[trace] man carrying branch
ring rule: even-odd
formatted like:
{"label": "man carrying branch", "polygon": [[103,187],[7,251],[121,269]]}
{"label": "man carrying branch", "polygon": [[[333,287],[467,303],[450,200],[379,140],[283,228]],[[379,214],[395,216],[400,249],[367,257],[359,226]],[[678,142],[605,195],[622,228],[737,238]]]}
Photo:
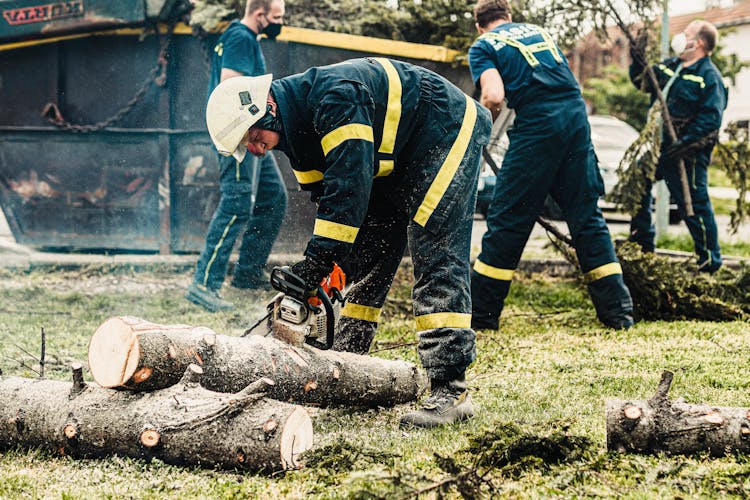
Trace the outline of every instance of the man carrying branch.
{"label": "man carrying branch", "polygon": [[[694,242],[700,271],[713,273],[722,265],[715,219],[708,194],[707,172],[712,150],[717,140],[723,112],[727,105],[727,89],[718,70],[711,60],[710,55],[716,46],[718,35],[716,28],[708,21],[692,21],[684,31],[673,38],[672,47],[676,55],[652,67],[666,101],[668,110],[676,130],[677,140],[672,142],[664,133],[656,175],[656,179],[664,179],[671,195],[677,203],[680,215],[685,221]],[[649,184],[639,211],[632,219],[630,240],[636,242],[648,253],[655,250],[655,232],[651,217],[652,196]],[[635,85],[651,94],[652,104],[656,99],[656,92],[649,78],[644,75],[644,55],[641,47],[634,47],[631,54],[630,78]],[[680,158],[685,164],[694,216],[686,216],[678,166]]]}

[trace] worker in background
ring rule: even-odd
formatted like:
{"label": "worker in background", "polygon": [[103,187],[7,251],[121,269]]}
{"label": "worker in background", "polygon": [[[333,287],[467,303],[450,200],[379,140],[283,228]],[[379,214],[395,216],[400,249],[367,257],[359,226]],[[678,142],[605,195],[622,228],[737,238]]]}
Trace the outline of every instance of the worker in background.
{"label": "worker in background", "polygon": [[571,234],[574,246],[599,320],[607,326],[616,329],[628,328],[633,324],[631,296],[623,281],[622,270],[616,258],[609,232],[597,202],[604,190],[591,140],[585,105],[579,88],[560,49],[545,30],[534,25],[513,23],[507,0],[479,0],[474,9],[476,26],[480,35],[469,51],[470,68],[475,83],[481,90],[480,102],[489,108],[495,119],[505,101],[516,113],[514,125],[509,133],[510,145],[498,174],[495,192],[487,213],[487,231],[482,240],[482,247],[472,271],[472,326],[476,329],[496,329],[512,279],[531,231],[542,209],[546,197],[549,193],[560,207]]}
{"label": "worker in background", "polygon": [[270,76],[229,80],[217,88],[208,103],[207,124],[218,151],[228,155],[245,148],[255,156],[276,148],[287,154],[298,182],[318,204],[313,233],[301,261],[290,267],[312,294],[335,262],[340,264],[352,282],[333,348],[363,353],[369,349],[386,295],[408,243],[416,277],[412,295],[419,341],[418,354],[431,382],[431,392],[419,410],[402,416],[401,426],[431,427],[463,420],[474,415],[466,384],[465,370],[475,359],[475,332],[470,328],[469,253],[481,149],[488,142],[491,126],[489,113],[444,78],[424,68],[383,58],[366,58],[316,68],[272,82]]}
{"label": "worker in background", "polygon": [[[239,250],[239,258],[233,273],[232,286],[242,289],[269,289],[268,276],[263,269],[279,231],[286,209],[286,190],[274,157],[270,153],[259,156],[237,154],[233,156],[219,156],[221,198],[210,223],[204,248],[199,258],[192,283],[188,287],[186,298],[212,312],[233,309],[234,305],[220,296],[219,291],[223,284],[232,250],[240,231],[245,230]],[[258,39],[261,34],[273,39],[280,33],[284,14],[284,0],[247,0],[244,18],[232,22],[214,47],[208,91],[209,95],[219,83],[235,77],[263,75],[268,72]]]}
{"label": "worker in background", "polygon": [[[677,133],[677,142],[672,142],[667,134],[662,133],[661,151],[655,177],[665,180],[672,198],[677,202],[679,216],[684,219],[693,240],[700,271],[714,273],[722,264],[715,219],[708,193],[707,170],[722,121],[722,115],[727,105],[728,91],[718,70],[709,57],[718,41],[718,32],[712,24],[706,21],[693,21],[684,31],[673,38],[672,48],[676,55],[665,60],[653,67]],[[655,251],[655,231],[651,216],[652,203],[651,188],[649,184],[639,212],[631,221],[630,240],[636,242],[647,252]],[[633,53],[630,76],[633,83],[651,94],[652,104],[656,99],[656,92],[650,80],[644,73],[643,53]],[[684,162],[694,214],[688,218],[684,209],[684,199],[678,165],[680,158]]]}

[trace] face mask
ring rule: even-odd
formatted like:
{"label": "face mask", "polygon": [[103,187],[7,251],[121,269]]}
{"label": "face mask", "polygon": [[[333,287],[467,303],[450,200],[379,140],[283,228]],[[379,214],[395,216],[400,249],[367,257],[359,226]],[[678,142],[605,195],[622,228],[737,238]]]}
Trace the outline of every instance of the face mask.
{"label": "face mask", "polygon": [[264,34],[270,39],[274,39],[281,33],[282,25],[281,23],[273,23],[269,22],[269,24],[260,31]]}
{"label": "face mask", "polygon": [[679,56],[681,54],[695,50],[695,45],[689,49],[687,49],[688,40],[685,33],[679,33],[672,38],[671,47],[675,54]]}

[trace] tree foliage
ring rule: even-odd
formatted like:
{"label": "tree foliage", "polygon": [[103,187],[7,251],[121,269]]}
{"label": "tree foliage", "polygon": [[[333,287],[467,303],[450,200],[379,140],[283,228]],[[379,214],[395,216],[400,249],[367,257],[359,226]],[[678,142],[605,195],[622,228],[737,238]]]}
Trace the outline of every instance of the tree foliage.
{"label": "tree foliage", "polygon": [[649,106],[649,96],[635,87],[630,81],[627,69],[614,65],[605,66],[602,76],[586,79],[583,88],[583,96],[592,106],[594,113],[610,115],[626,122],[638,130],[642,130],[646,123]]}
{"label": "tree foliage", "polygon": [[[286,22],[292,26],[444,46],[465,52],[476,37],[472,11],[475,0],[402,0],[392,4],[382,0],[286,0]],[[561,46],[570,47],[585,34],[593,29],[605,38],[607,25],[613,24],[610,0],[562,0],[554,2],[539,0],[516,0],[511,3],[513,20],[537,24],[549,30]],[[242,15],[244,0],[196,0],[192,23],[210,31],[218,21]],[[632,0],[617,13],[627,19],[642,18],[653,18],[660,0]]]}

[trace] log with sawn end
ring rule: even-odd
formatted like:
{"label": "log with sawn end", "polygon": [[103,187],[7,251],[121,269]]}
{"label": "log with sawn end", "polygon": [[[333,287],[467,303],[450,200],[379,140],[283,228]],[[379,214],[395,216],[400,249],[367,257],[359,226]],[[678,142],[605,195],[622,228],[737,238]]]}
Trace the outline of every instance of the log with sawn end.
{"label": "log with sawn end", "polygon": [[175,383],[189,363],[200,363],[204,371],[201,383],[205,388],[219,392],[235,392],[255,380],[266,376],[275,382],[267,391],[267,396],[275,399],[317,405],[345,405],[359,407],[391,406],[416,400],[426,387],[426,378],[415,364],[402,361],[389,360],[343,352],[320,350],[310,346],[296,347],[276,339],[262,336],[236,337],[220,335],[206,328],[181,325],[158,325],[134,317],[113,317],[104,322],[93,335],[89,345],[89,364],[92,376],[103,387],[147,391],[163,388]]}
{"label": "log with sawn end", "polygon": [[109,390],[83,382],[74,374],[75,383],[59,381],[0,376],[0,448],[37,447],[73,457],[100,457],[114,454],[137,458],[157,458],[170,464],[272,471],[300,467],[299,455],[312,447],[313,432],[310,416],[305,408],[267,398],[263,393],[272,381],[260,379],[236,394],[216,393],[201,387],[198,382],[203,370],[196,365],[190,365],[179,382],[167,389],[145,393]]}
{"label": "log with sawn end", "polygon": [[689,404],[682,400],[669,400],[667,396],[673,376],[671,372],[665,371],[656,393],[650,400],[627,400],[613,399],[606,402],[607,447],[611,451],[643,453],[690,454],[707,451],[713,456],[723,456],[729,453],[737,452],[746,453],[750,452],[750,407],[722,407],[703,404]]}

